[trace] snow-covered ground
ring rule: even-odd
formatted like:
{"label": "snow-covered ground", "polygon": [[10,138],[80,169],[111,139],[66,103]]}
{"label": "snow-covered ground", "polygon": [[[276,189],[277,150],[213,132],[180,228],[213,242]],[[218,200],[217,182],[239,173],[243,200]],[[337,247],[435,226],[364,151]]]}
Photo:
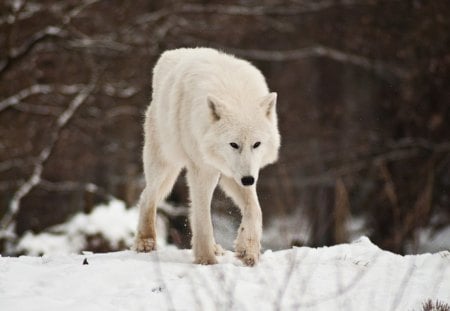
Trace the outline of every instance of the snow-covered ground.
{"label": "snow-covered ground", "polygon": [[[263,253],[260,264],[252,268],[246,267],[229,251],[219,259],[219,264],[214,266],[201,266],[192,264],[193,258],[191,250],[179,250],[166,244],[167,225],[163,217],[159,217],[159,250],[150,254],[140,254],[130,251],[113,252],[104,254],[80,253],[87,246],[87,237],[101,235],[113,249],[123,249],[131,245],[137,221],[137,208],[127,209],[122,201],[113,200],[107,204],[96,207],[89,215],[79,213],[65,223],[51,228],[39,234],[28,233],[19,241],[18,250],[35,257],[0,257],[0,310],[174,310],[286,310],[422,310],[422,304],[429,299],[450,304],[450,253],[446,250],[450,242],[450,230],[444,230],[433,236],[426,230],[420,236],[419,245],[428,245],[427,251],[436,253],[411,256],[400,256],[380,249],[364,237],[353,243],[321,248],[302,247],[273,252],[269,250]],[[297,220],[305,217],[292,217],[273,222],[264,231],[263,245],[266,249],[279,246],[280,231],[287,241],[308,239],[307,223],[299,224]],[[230,249],[237,227],[226,216],[214,220],[216,240],[224,246]],[[172,213],[176,212],[173,206],[166,204],[160,208]],[[356,229],[349,230],[353,235],[366,233]]]}
{"label": "snow-covered ground", "polygon": [[243,266],[230,251],[219,259],[219,264],[212,266],[192,265],[193,258],[190,250],[181,250],[168,246],[149,254],[140,254],[130,251],[101,254],[86,253],[82,255],[55,255],[39,257],[0,257],[0,310],[78,310],[288,310],[422,310],[422,303],[429,299],[450,302],[450,252],[444,251],[439,253],[410,256],[400,256],[380,249],[364,237],[353,243],[315,249],[304,247],[274,252],[266,251],[262,256],[260,264],[251,268]]}

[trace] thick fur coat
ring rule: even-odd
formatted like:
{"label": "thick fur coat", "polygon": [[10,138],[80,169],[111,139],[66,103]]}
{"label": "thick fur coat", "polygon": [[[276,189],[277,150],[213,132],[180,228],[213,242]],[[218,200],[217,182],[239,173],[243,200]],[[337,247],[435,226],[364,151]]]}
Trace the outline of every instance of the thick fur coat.
{"label": "thick fur coat", "polygon": [[236,254],[246,265],[254,265],[259,259],[262,230],[262,216],[255,185],[261,168],[277,160],[280,143],[276,111],[276,93],[270,93],[264,78],[260,71],[248,62],[209,48],[182,49],[170,50],[162,54],[153,70],[153,88],[152,101],[146,113],[144,129],[145,135],[143,158],[146,186],[139,201],[140,213],[135,245],[136,251],[147,252],[156,249],[156,235],[155,226],[157,204],[167,196],[182,169],[186,167],[191,203],[192,247],[196,262],[202,264],[214,264],[222,250],[215,242],[210,211],[212,195],[217,184],[232,198],[242,211],[242,220],[235,243]]}

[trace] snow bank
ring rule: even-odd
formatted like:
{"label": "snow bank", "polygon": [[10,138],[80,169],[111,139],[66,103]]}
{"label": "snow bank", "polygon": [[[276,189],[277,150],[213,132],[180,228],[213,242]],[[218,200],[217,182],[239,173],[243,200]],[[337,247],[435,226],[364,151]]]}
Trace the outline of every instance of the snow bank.
{"label": "snow bank", "polygon": [[[123,201],[115,199],[105,204],[96,206],[90,214],[79,213],[63,224],[52,227],[41,233],[37,234],[30,232],[26,233],[19,241],[16,249],[18,253],[36,256],[44,254],[48,255],[78,253],[88,249],[99,249],[95,247],[96,243],[106,243],[101,251],[122,250],[131,247],[138,220],[138,209],[134,207],[127,209]],[[276,250],[289,248],[294,241],[298,245],[307,245],[311,235],[311,228],[307,216],[301,209],[291,215],[279,216],[263,227],[262,248]],[[450,226],[434,232],[426,228],[419,230],[416,245],[406,245],[407,253],[413,253],[436,252],[450,248]],[[239,223],[235,223],[234,219],[227,215],[212,212],[212,217],[216,241],[226,248],[232,249]],[[187,207],[175,207],[164,201],[160,206],[157,221],[158,245],[163,246],[167,245],[169,226],[166,214],[175,215],[187,215]],[[363,235],[371,235],[366,229],[364,218],[360,217],[351,217],[348,224],[347,231],[351,240]]]}
{"label": "snow bank", "polygon": [[[364,237],[353,243],[315,249],[304,247],[274,252],[266,251],[262,256],[260,264],[253,268],[244,267],[230,252],[219,258],[219,264],[212,266],[201,266],[192,264],[193,259],[191,251],[166,247],[149,254],[139,254],[129,251],[104,254],[60,255],[37,257],[0,258],[0,310],[169,310],[275,310],[422,310],[421,304],[428,299],[450,302],[450,253],[446,251],[440,253],[411,256],[402,256],[381,250]],[[88,265],[81,264],[87,258]]]}
{"label": "snow bank", "polygon": [[[36,234],[29,232],[24,235],[20,240],[17,247],[19,251],[33,256],[44,254],[48,255],[78,253],[86,249],[88,238],[94,236],[101,236],[109,245],[110,249],[118,249],[120,245],[131,246],[138,220],[138,209],[135,207],[127,209],[124,202],[119,200],[113,200],[106,204],[96,206],[90,214],[79,213],[62,225],[55,226],[42,233]],[[158,218],[157,226],[158,234],[158,245],[165,245],[167,240],[165,224],[163,220]]]}

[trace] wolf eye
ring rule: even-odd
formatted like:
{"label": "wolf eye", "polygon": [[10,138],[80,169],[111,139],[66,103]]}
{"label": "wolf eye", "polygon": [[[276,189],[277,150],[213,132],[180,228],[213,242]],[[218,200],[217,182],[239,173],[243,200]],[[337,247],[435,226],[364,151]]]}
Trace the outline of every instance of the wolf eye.
{"label": "wolf eye", "polygon": [[236,143],[232,142],[231,141],[230,146],[235,149],[239,149],[239,145]]}
{"label": "wolf eye", "polygon": [[258,148],[260,146],[261,142],[257,141],[259,142],[256,142],[253,146],[253,148]]}

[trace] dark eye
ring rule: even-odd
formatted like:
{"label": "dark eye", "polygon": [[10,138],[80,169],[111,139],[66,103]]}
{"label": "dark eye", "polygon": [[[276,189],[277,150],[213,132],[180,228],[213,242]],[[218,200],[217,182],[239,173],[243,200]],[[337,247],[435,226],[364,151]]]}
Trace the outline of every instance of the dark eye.
{"label": "dark eye", "polygon": [[256,148],[260,146],[261,142],[256,142],[253,146],[253,148]]}
{"label": "dark eye", "polygon": [[239,149],[239,145],[236,143],[232,142],[231,141],[230,146],[235,149]]}

